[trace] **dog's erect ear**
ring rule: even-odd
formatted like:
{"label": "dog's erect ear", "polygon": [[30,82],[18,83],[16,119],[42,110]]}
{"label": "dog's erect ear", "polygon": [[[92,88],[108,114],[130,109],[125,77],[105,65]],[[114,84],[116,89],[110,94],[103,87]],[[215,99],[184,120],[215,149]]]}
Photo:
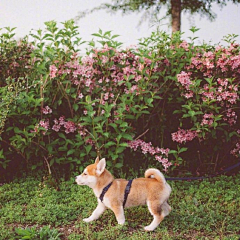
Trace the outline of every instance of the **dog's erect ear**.
{"label": "dog's erect ear", "polygon": [[102,159],[98,162],[97,167],[96,173],[100,176],[103,172],[105,170],[106,164],[105,158]]}
{"label": "dog's erect ear", "polygon": [[97,156],[96,160],[95,158],[95,163],[98,163],[99,161],[99,156]]}

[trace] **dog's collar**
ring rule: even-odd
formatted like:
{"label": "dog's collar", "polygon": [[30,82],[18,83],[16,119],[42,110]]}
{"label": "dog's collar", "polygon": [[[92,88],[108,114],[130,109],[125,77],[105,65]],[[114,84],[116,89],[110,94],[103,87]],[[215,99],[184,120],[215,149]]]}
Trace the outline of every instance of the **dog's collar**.
{"label": "dog's collar", "polygon": [[103,201],[103,199],[105,194],[111,186],[113,182],[112,182],[108,184],[103,190],[99,198],[101,201],[102,203]]}
{"label": "dog's collar", "polygon": [[[126,186],[124,196],[123,207],[125,206],[127,199],[128,195],[129,195],[133,179],[131,180],[129,180]],[[99,198],[101,201],[102,203],[103,201],[104,196],[108,190],[111,186],[113,182],[112,182],[108,184],[103,190]]]}

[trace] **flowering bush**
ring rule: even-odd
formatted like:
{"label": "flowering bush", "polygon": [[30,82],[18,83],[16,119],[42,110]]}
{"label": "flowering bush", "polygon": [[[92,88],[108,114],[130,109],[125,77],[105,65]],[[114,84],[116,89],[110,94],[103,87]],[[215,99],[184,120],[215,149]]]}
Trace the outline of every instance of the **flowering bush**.
{"label": "flowering bush", "polygon": [[230,159],[230,153],[235,154],[237,149],[230,151],[239,141],[239,92],[240,68],[240,59],[239,44],[231,43],[229,47],[224,47],[220,46],[204,48],[195,52],[191,58],[190,64],[186,65],[181,73],[177,75],[177,80],[181,89],[182,95],[185,99],[182,109],[176,111],[181,117],[181,125],[185,126],[185,130],[181,129],[177,132],[172,134],[172,140],[180,143],[196,139],[199,141],[194,145],[199,155],[199,164],[206,162],[216,165],[222,163],[227,164],[226,158]]}
{"label": "flowering bush", "polygon": [[[110,32],[93,34],[99,41],[90,41],[86,56],[82,56],[79,51],[79,46],[85,43],[78,36],[77,28],[72,21],[64,22],[64,29],[59,29],[54,21],[46,23],[46,32],[40,31],[31,34],[33,41],[29,43],[24,43],[28,50],[21,52],[21,58],[12,57],[14,63],[18,58],[19,64],[9,64],[10,68],[5,73],[15,72],[12,74],[5,74],[1,95],[8,110],[1,125],[0,160],[3,168],[17,159],[24,160],[34,168],[45,165],[50,173],[54,165],[83,168],[89,159],[101,155],[108,159],[107,164],[114,170],[126,165],[138,165],[142,162],[155,166],[159,161],[165,171],[186,167],[191,171],[214,164],[216,169],[233,161],[239,154],[239,124],[238,120],[239,98],[239,83],[240,63],[239,46],[232,41],[228,47],[203,45],[195,47],[194,43],[181,40],[181,34],[177,33],[171,37],[165,33],[157,32],[139,42],[138,46],[123,50],[118,49],[121,45]],[[14,96],[11,101],[6,101],[6,90],[10,85]],[[9,37],[12,46],[17,47],[18,43]],[[10,80],[4,80],[11,75]]]}

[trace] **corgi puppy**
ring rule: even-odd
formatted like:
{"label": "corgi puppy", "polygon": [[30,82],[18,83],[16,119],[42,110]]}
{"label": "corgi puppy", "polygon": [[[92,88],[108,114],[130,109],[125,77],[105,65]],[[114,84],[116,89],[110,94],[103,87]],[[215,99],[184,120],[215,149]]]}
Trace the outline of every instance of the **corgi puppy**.
{"label": "corgi puppy", "polygon": [[76,183],[79,185],[86,185],[93,189],[93,191],[98,200],[98,204],[96,208],[93,212],[90,217],[83,219],[86,222],[90,222],[99,218],[106,208],[110,208],[115,214],[118,224],[124,224],[125,220],[124,211],[124,207],[127,208],[142,205],[147,205],[150,212],[153,217],[152,223],[144,228],[147,231],[153,231],[168,214],[170,213],[171,209],[167,202],[171,192],[171,188],[160,171],[153,168],[146,170],[145,174],[145,178],[139,178],[131,180],[132,182],[122,179],[115,179],[112,175],[106,168],[106,162],[104,158],[100,160],[97,156],[94,164],[92,164],[86,167],[82,174],[76,177]]}

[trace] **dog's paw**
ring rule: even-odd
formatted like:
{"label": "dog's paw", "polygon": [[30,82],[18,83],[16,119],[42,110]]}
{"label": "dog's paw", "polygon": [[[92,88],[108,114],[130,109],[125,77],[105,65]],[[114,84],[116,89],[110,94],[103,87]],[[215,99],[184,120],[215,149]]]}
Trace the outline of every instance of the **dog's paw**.
{"label": "dog's paw", "polygon": [[87,223],[93,221],[90,217],[88,218],[84,218],[83,221]]}
{"label": "dog's paw", "polygon": [[150,226],[148,226],[144,227],[144,230],[147,231],[152,231],[156,228],[154,228]]}

